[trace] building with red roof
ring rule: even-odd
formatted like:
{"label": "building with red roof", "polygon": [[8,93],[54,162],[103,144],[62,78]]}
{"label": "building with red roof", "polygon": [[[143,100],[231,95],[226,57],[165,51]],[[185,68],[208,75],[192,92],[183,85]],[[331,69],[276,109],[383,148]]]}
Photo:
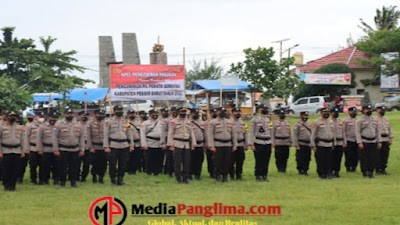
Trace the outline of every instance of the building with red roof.
{"label": "building with red roof", "polygon": [[335,63],[340,63],[345,64],[355,72],[357,86],[351,90],[351,95],[362,95],[368,92],[371,101],[376,102],[382,99],[382,94],[380,91],[380,86],[364,86],[360,80],[368,79],[372,79],[374,76],[374,70],[373,66],[367,65],[361,65],[359,60],[364,59],[370,59],[363,51],[358,50],[356,46],[352,46],[338,51],[318,59],[307,62],[305,65],[300,66],[297,70],[300,73],[312,73],[316,70],[325,65]]}

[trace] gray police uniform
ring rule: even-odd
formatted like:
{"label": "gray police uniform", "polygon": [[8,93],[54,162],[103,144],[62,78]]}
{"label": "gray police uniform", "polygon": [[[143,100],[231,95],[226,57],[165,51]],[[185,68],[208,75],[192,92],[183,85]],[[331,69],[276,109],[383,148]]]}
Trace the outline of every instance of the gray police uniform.
{"label": "gray police uniform", "polygon": [[375,119],[380,127],[380,131],[382,139],[382,148],[378,150],[378,160],[377,164],[376,171],[380,173],[387,174],[385,170],[386,170],[389,155],[390,147],[389,143],[389,139],[391,139],[394,137],[390,122],[388,118],[381,116],[383,117],[376,116]]}
{"label": "gray police uniform", "polygon": [[289,157],[289,147],[292,143],[292,135],[290,126],[289,122],[285,121],[282,121],[278,120],[273,123],[272,128],[273,126],[271,137],[272,139],[272,143],[275,147],[275,152],[276,164],[278,171],[279,172],[286,172],[287,165],[287,161]]}
{"label": "gray police uniform", "polygon": [[150,119],[142,123],[140,134],[141,138],[141,143],[142,147],[147,146],[148,150],[144,152],[145,156],[145,169],[148,174],[154,173],[154,175],[159,175],[162,171],[162,158],[163,154],[162,149],[162,145],[166,144],[164,137],[165,137],[163,128],[159,120],[153,121]]}
{"label": "gray police uniform", "polygon": [[297,169],[299,172],[299,174],[303,175],[307,174],[307,172],[309,168],[309,163],[311,159],[311,150],[310,145],[311,131],[311,127],[309,123],[300,121],[293,126],[293,145],[296,147],[300,147],[300,150],[296,150],[296,155]]}
{"label": "gray police uniform", "polygon": [[356,169],[358,162],[358,147],[356,141],[356,130],[355,130],[357,118],[354,118],[348,117],[343,120],[344,130],[345,134],[344,135],[346,138],[346,148],[344,149],[345,157],[345,166],[348,172],[354,172]]}
{"label": "gray police uniform", "polygon": [[255,146],[254,154],[255,158],[255,176],[268,176],[268,170],[271,153],[271,142],[272,144],[271,135],[272,125],[269,118],[266,115],[263,119],[260,115],[251,120],[250,125],[249,144]]}

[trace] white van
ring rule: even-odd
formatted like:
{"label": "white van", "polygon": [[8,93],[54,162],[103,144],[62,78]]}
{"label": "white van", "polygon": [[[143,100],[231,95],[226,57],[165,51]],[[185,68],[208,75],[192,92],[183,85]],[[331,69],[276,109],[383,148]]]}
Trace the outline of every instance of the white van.
{"label": "white van", "polygon": [[311,114],[320,112],[319,110],[324,107],[328,107],[330,108],[332,107],[332,103],[329,97],[327,96],[313,96],[309,97],[304,97],[297,100],[292,104],[290,104],[290,110],[294,113],[299,113],[303,111],[307,111]]}

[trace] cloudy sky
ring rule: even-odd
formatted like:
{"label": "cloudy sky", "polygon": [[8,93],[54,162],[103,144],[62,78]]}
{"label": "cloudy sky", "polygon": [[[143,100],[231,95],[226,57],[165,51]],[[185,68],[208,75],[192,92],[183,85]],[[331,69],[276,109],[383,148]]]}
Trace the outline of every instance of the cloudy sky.
{"label": "cloudy sky", "polygon": [[168,55],[169,64],[183,64],[182,49],[186,47],[186,63],[189,67],[191,60],[217,59],[227,71],[229,64],[243,60],[242,49],[250,47],[274,47],[279,53],[279,45],[271,42],[288,38],[291,39],[283,43],[283,50],[299,44],[292,52],[301,51],[305,56],[305,61],[313,60],[338,50],[340,46],[346,46],[346,40],[350,35],[355,41],[364,34],[357,26],[361,17],[368,23],[372,24],[376,9],[384,6],[399,5],[399,0],[338,0],[334,1],[306,0],[301,1],[289,0],[154,0],[139,1],[135,0],[74,0],[64,1],[36,0],[0,0],[1,11],[0,16],[0,27],[11,26],[17,27],[14,36],[21,38],[32,38],[38,42],[40,36],[52,36],[58,39],[53,45],[53,49],[60,49],[64,51],[77,50],[78,64],[89,69],[82,75],[98,83],[98,36],[108,35],[113,37],[117,60],[122,60],[121,37],[123,32],[133,32],[137,35],[141,60],[142,64],[148,64],[152,47],[159,35]]}

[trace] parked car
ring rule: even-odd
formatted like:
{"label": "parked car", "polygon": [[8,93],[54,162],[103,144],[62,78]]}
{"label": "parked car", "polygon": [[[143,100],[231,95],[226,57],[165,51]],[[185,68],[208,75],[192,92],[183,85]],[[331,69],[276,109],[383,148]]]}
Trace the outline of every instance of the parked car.
{"label": "parked car", "polygon": [[321,108],[326,107],[332,108],[333,104],[328,96],[312,96],[310,97],[304,97],[299,99],[292,104],[289,105],[290,109],[293,113],[299,113],[303,111],[307,111],[312,114],[313,113],[319,113]]}
{"label": "parked car", "polygon": [[380,102],[375,104],[375,108],[379,106],[384,106],[390,111],[399,111],[400,109],[400,95],[399,95],[388,98],[383,99],[385,100],[384,102]]}
{"label": "parked car", "polygon": [[[122,104],[124,109],[124,113],[126,113],[129,109],[133,109],[138,112],[139,111],[143,110],[147,112],[152,109],[154,109],[154,104],[152,100],[135,100],[131,101],[123,101]],[[110,115],[112,111],[112,106],[111,108],[108,101],[106,102],[105,103],[103,109],[105,109],[106,113],[106,115]],[[113,102],[113,105],[120,104],[122,103],[120,102]]]}

